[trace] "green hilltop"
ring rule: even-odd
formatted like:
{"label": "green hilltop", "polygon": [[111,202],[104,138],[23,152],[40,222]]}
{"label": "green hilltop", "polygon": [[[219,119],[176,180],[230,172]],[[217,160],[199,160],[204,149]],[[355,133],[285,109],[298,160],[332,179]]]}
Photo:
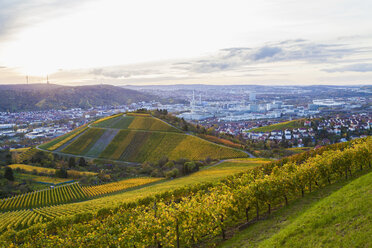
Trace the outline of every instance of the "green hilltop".
{"label": "green hilltop", "polygon": [[101,119],[89,125],[81,127],[65,135],[40,146],[39,148],[62,154],[121,161],[141,163],[147,161],[156,161],[166,156],[171,160],[175,160],[183,158],[191,160],[204,160],[208,158],[215,159],[223,159],[243,157],[249,157],[246,153],[240,150],[213,143],[183,132],[178,129],[159,119],[153,117],[148,114],[119,114]]}

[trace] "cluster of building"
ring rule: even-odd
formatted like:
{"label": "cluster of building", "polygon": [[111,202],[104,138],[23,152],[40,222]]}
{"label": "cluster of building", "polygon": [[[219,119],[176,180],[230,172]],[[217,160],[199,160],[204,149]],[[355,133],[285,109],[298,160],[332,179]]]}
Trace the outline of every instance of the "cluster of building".
{"label": "cluster of building", "polygon": [[[361,131],[365,131],[369,132],[372,126],[372,118],[367,114],[359,114],[357,115],[353,115],[349,117],[339,118],[341,117],[331,118],[327,118],[323,120],[317,121],[311,121],[309,120],[304,122],[304,127],[291,129],[281,130],[274,130],[270,132],[251,132],[248,130],[241,130],[243,137],[253,140],[261,141],[272,140],[280,142],[284,140],[301,143],[303,138],[309,138],[316,139],[318,134],[323,130],[330,134],[339,135],[348,134],[352,138],[356,138],[361,137],[366,135],[364,134],[358,135]],[[346,138],[341,138],[340,141],[346,141]]]}
{"label": "cluster of building", "polygon": [[312,105],[304,106],[297,106],[290,104],[286,104],[282,101],[262,102],[258,103],[255,93],[249,93],[249,99],[242,101],[238,101],[234,100],[230,101],[202,101],[202,100],[200,95],[198,101],[193,93],[189,106],[183,106],[183,112],[177,116],[186,120],[193,120],[200,121],[213,118],[220,122],[227,122],[250,120],[274,119],[284,116],[301,117],[319,114],[319,110]]}
{"label": "cluster of building", "polygon": [[301,143],[303,138],[309,138],[307,137],[315,138],[316,135],[313,128],[307,128],[303,127],[305,128],[300,128],[281,130],[274,130],[270,132],[250,132],[244,133],[244,137],[248,139],[262,141],[271,140],[279,142],[285,140],[289,141],[293,141],[297,140],[300,144]]}
{"label": "cluster of building", "polygon": [[349,117],[341,118],[334,118],[326,119],[320,122],[318,125],[317,129],[320,130],[324,130],[328,132],[326,133],[332,133],[337,135],[341,135],[343,133],[348,132],[352,132],[364,130],[370,130],[370,129],[372,125],[371,117],[366,114],[362,114],[360,115],[353,115]]}

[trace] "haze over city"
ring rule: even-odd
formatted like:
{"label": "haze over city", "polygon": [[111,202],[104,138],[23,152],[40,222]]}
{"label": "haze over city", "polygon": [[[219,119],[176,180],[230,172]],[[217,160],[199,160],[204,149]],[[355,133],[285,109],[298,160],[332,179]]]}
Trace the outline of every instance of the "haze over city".
{"label": "haze over city", "polygon": [[29,83],[45,83],[47,75],[51,83],[67,85],[104,84],[122,85],[181,84],[224,84],[307,85],[316,84],[339,85],[343,84],[354,85],[370,84],[372,77],[372,60],[371,1],[181,1],[104,1],[100,0],[86,1],[42,1],[36,0],[24,1],[0,0],[0,84],[26,83],[27,75]]}

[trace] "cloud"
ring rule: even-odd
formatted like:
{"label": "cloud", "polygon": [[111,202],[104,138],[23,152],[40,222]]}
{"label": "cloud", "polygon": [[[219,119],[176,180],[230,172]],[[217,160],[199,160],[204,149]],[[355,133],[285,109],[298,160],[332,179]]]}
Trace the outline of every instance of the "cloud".
{"label": "cloud", "polygon": [[345,44],[332,44],[314,43],[301,39],[295,40],[288,40],[265,45],[260,47],[252,48],[246,47],[228,48],[219,50],[219,52],[212,56],[196,60],[186,63],[181,63],[173,64],[175,69],[184,69],[184,70],[196,73],[208,73],[222,71],[235,70],[243,67],[249,70],[249,67],[264,63],[273,63],[294,61],[305,62],[315,64],[320,64],[333,63],[342,59],[347,56],[356,55],[368,52],[365,48],[352,48]]}
{"label": "cloud", "polygon": [[0,0],[0,40],[6,39],[7,37],[12,35],[20,29],[30,25],[33,25],[70,12],[73,7],[79,6],[88,1],[86,0],[79,1],[73,0],[66,0],[62,1],[58,0],[51,0],[47,1],[33,0],[26,1],[22,0]]}
{"label": "cloud", "polygon": [[329,69],[325,69],[322,71],[330,72],[328,73],[341,72],[372,72],[372,63],[361,63],[357,64],[353,64],[340,67],[333,68]]}
{"label": "cloud", "polygon": [[[123,65],[67,71],[62,71],[50,78],[60,78],[65,81],[70,78],[82,78],[87,80],[118,84],[127,83],[148,83],[182,81],[186,83],[191,82],[208,82],[212,80],[220,82],[224,80],[231,80],[238,83],[256,80],[279,80],[283,82],[287,80],[295,82],[301,78],[300,84],[306,79],[313,82],[318,77],[323,75],[322,71],[332,72],[341,71],[350,71],[363,72],[372,70],[372,65],[367,57],[371,52],[371,48],[366,46],[352,47],[346,44],[330,43],[317,43],[299,39],[275,42],[256,47],[236,47],[221,49],[208,56],[170,61],[163,61],[130,65]],[[352,64],[342,67],[332,68],[337,64]],[[359,58],[365,58],[364,62]]]}
{"label": "cloud", "polygon": [[97,76],[101,76],[109,78],[117,79],[124,78],[128,78],[138,76],[143,76],[147,75],[160,74],[160,72],[155,70],[127,70],[123,68],[114,67],[112,68],[98,68],[92,69],[89,73]]}
{"label": "cloud", "polygon": [[260,60],[262,59],[274,57],[277,54],[283,51],[282,50],[282,49],[278,47],[275,47],[265,46],[261,48],[254,54],[253,55],[253,59],[256,60]]}

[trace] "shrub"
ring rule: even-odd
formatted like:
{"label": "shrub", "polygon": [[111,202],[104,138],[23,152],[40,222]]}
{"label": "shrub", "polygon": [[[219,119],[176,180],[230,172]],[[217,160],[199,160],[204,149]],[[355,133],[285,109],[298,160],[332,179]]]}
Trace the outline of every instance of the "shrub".
{"label": "shrub", "polygon": [[165,177],[169,179],[170,178],[176,178],[179,174],[179,170],[176,168],[173,169],[165,173]]}
{"label": "shrub", "polygon": [[4,178],[8,179],[10,181],[14,181],[14,178],[13,171],[10,167],[6,167],[5,170],[4,174]]}
{"label": "shrub", "polygon": [[169,161],[165,164],[165,168],[168,169],[173,169],[175,167],[175,163],[173,161]]}
{"label": "shrub", "polygon": [[56,177],[63,178],[67,178],[68,175],[66,169],[62,168],[58,170],[57,169],[55,173]]}

